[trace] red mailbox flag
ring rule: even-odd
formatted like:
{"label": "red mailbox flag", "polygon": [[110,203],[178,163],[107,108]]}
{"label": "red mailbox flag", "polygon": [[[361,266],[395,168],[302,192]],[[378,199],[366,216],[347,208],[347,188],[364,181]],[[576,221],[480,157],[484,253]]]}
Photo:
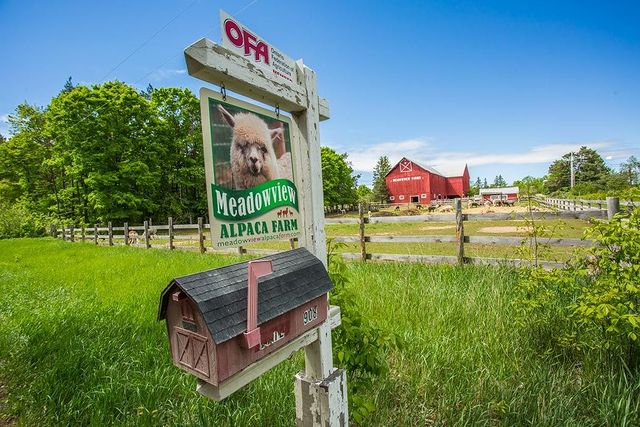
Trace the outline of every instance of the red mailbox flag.
{"label": "red mailbox flag", "polygon": [[247,348],[252,348],[260,344],[260,329],[257,325],[258,283],[258,278],[272,273],[272,264],[271,260],[257,260],[248,262],[248,286],[247,309],[247,330],[244,334],[245,341],[244,342]]}

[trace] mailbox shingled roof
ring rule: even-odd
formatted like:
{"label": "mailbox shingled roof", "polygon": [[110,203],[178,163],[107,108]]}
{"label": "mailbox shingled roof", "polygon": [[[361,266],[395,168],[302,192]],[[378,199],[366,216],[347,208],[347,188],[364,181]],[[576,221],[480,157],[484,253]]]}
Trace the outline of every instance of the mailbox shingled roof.
{"label": "mailbox shingled roof", "polygon": [[[161,296],[158,319],[162,321],[166,316],[166,310],[170,295],[175,287],[181,289],[198,307],[216,344],[224,342],[246,331],[248,262],[244,262],[173,279],[165,289]],[[330,291],[333,285],[323,264],[304,247],[260,258],[272,260],[273,273],[259,279],[258,292],[258,325],[268,321]]]}

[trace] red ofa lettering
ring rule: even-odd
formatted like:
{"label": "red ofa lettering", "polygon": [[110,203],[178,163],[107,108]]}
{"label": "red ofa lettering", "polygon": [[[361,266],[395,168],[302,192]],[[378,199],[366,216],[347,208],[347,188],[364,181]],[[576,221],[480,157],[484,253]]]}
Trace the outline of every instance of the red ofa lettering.
{"label": "red ofa lettering", "polygon": [[233,45],[239,48],[244,46],[244,56],[253,55],[256,62],[264,61],[265,64],[269,64],[269,52],[268,45],[264,42],[258,40],[256,36],[252,34],[245,29],[241,28],[236,22],[228,18],[224,23],[224,29],[227,36]]}

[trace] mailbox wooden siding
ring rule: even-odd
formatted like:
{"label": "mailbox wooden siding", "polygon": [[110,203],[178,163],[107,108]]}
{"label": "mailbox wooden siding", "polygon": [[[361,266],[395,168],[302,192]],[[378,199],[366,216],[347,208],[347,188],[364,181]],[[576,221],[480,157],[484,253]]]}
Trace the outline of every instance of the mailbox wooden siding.
{"label": "mailbox wooden siding", "polygon": [[243,334],[246,330],[247,302],[247,263],[240,263],[175,279],[171,281],[161,296],[158,320],[166,319],[172,357],[175,365],[213,385],[218,385],[238,372],[305,332],[317,326],[327,318],[328,310],[326,295],[333,286],[322,263],[303,247],[263,258],[272,260],[273,273],[258,279],[258,324],[261,338],[259,347],[248,349],[243,347]]}
{"label": "mailbox wooden siding", "polygon": [[390,196],[389,203],[428,203],[437,198],[462,197],[469,192],[470,179],[468,169],[466,165],[461,175],[455,176],[446,176],[431,167],[421,165],[406,158],[404,158],[393,167],[385,177],[386,183]]}

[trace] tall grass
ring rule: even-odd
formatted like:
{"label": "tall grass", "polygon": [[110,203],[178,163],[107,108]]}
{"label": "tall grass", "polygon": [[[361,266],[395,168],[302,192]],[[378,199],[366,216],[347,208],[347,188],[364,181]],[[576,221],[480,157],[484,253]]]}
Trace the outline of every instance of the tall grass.
{"label": "tall grass", "polygon": [[[0,422],[9,420],[28,425],[235,425],[269,426],[294,424],[293,374],[304,367],[299,354],[219,404],[196,394],[194,379],[171,364],[164,324],[155,321],[160,292],[171,278],[237,261],[236,257],[208,255],[121,247],[108,248],[43,239],[0,241],[0,383],[8,392],[8,403],[0,408]],[[351,263],[348,268],[359,308],[373,323],[402,337],[402,347],[388,355],[391,371],[367,392],[379,409],[364,424],[385,426],[438,425],[638,425],[638,380],[631,380],[607,360],[574,360],[540,353],[532,339],[516,331],[510,301],[516,278],[512,270],[477,266],[456,267],[397,264]]]}

